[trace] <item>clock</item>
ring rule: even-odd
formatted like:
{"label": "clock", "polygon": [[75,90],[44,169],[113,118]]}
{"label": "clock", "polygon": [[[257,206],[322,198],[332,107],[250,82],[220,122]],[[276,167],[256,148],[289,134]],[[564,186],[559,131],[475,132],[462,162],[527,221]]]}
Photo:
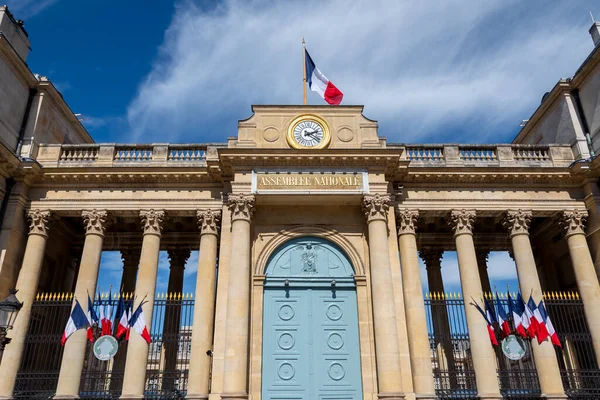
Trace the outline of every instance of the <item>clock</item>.
{"label": "clock", "polygon": [[297,117],[290,123],[287,134],[287,140],[289,145],[296,149],[319,149],[326,148],[329,144],[331,139],[330,136],[329,127],[325,120],[315,115],[310,114],[306,114]]}

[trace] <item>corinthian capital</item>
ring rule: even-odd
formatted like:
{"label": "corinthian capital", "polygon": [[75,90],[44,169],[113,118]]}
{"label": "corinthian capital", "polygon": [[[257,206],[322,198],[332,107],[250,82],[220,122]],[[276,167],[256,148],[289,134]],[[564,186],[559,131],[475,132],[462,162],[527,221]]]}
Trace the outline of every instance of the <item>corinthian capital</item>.
{"label": "corinthian capital", "polygon": [[141,217],[144,233],[145,234],[150,234],[161,235],[163,222],[165,216],[165,212],[161,210],[144,210],[140,211],[140,219]]}
{"label": "corinthian capital", "polygon": [[398,235],[409,234],[416,234],[416,225],[418,218],[419,212],[415,210],[402,209],[397,211],[397,215]]}
{"label": "corinthian capital", "polygon": [[443,256],[443,250],[436,248],[422,248],[419,252],[419,254],[424,263],[425,263],[426,269],[441,269],[441,260]]}
{"label": "corinthian capital", "polygon": [[99,235],[104,236],[105,231],[108,224],[106,220],[107,220],[107,211],[100,211],[93,209],[95,210],[86,210],[82,211],[82,216],[84,223],[86,234],[95,234]]}
{"label": "corinthian capital", "polygon": [[568,237],[575,234],[585,234],[585,222],[587,218],[588,214],[586,211],[574,210],[567,210],[562,213],[559,223],[565,231],[565,236]]}
{"label": "corinthian capital", "polygon": [[529,230],[530,224],[532,217],[532,212],[530,211],[516,210],[518,211],[507,211],[503,225],[508,229],[510,237],[521,234],[529,234]]}
{"label": "corinthian capital", "polygon": [[239,220],[245,220],[250,222],[252,218],[255,211],[255,196],[251,195],[239,194],[230,194],[228,197],[228,207],[231,213],[231,217],[232,221]]}
{"label": "corinthian capital", "polygon": [[449,224],[454,230],[454,234],[457,235],[466,233],[468,234],[472,234],[473,226],[475,219],[476,214],[475,210],[466,210],[456,210],[452,211],[450,215]]}
{"label": "corinthian capital", "polygon": [[50,226],[52,222],[52,215],[51,211],[47,210],[29,210],[27,217],[30,223],[29,228],[29,235],[34,234],[41,235],[47,237]]}
{"label": "corinthian capital", "polygon": [[221,211],[207,210],[203,211],[197,211],[197,215],[200,231],[201,229],[201,234],[211,234],[218,235],[221,217]]}
{"label": "corinthian capital", "polygon": [[364,195],[362,202],[362,207],[368,222],[369,223],[376,220],[380,220],[387,221],[387,212],[389,208],[390,196],[386,195],[375,194],[373,195]]}

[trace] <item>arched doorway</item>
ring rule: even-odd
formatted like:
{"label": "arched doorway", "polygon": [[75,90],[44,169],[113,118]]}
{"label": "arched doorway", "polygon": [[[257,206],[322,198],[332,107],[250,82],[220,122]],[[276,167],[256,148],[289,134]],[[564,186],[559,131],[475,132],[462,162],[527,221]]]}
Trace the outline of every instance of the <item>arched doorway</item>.
{"label": "arched doorway", "polygon": [[277,399],[362,399],[361,374],[356,292],[352,266],[344,252],[334,244],[324,239],[315,237],[299,237],[286,242],[273,252],[267,264],[264,293],[263,328],[262,399],[266,400]]}

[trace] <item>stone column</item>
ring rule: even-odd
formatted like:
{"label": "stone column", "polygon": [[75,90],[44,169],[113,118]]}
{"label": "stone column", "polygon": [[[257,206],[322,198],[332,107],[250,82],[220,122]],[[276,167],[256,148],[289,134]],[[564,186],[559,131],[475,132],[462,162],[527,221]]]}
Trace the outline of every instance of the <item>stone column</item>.
{"label": "stone column", "polygon": [[405,311],[408,330],[408,339],[415,395],[417,399],[436,399],[432,367],[431,356],[424,303],[422,281],[421,281],[416,239],[416,224],[418,217],[418,210],[398,210],[398,235],[402,274]]}
{"label": "stone column", "polygon": [[[139,272],[135,292],[137,296],[137,304],[133,304],[134,310],[145,296],[146,303],[142,307],[148,331],[151,331],[154,302],[162,226],[165,215],[165,211],[149,210],[139,212],[144,229]],[[145,388],[146,369],[149,346],[141,336],[132,331],[128,344],[126,361],[121,399],[142,399]]]}
{"label": "stone column", "polygon": [[211,360],[211,353],[213,345],[213,332],[215,313],[216,266],[221,211],[206,210],[208,211],[198,211],[197,215],[201,232],[197,279],[196,284],[194,314],[191,343],[191,351],[189,369],[189,376],[195,378],[188,380],[187,398],[197,400],[208,398],[210,378]]}
{"label": "stone column", "polygon": [[[439,368],[448,371],[456,370],[448,313],[446,305],[444,300],[435,300],[432,296],[431,302],[432,326],[433,324],[434,337],[438,359]],[[420,251],[420,255],[426,266],[428,280],[429,292],[437,294],[441,294],[445,293],[442,277],[441,268],[441,259],[444,251],[437,249],[427,248]],[[450,387],[453,389],[458,387],[456,374],[448,374]]]}
{"label": "stone column", "polygon": [[[504,223],[509,232],[514,258],[516,265],[521,292],[527,294],[531,293],[537,305],[542,299],[542,289],[539,279],[529,236],[529,228],[532,216],[532,211],[517,210],[519,211],[508,211]],[[566,398],[554,347],[548,339],[539,345],[537,340],[531,340],[531,346],[533,351],[535,364],[538,374],[542,396],[549,399],[562,399]]]}
{"label": "stone column", "polygon": [[228,292],[226,330],[226,350],[224,372],[224,377],[222,400],[229,400],[244,399],[248,398],[247,384],[248,378],[250,294],[251,264],[250,259],[251,237],[251,221],[255,208],[255,196],[240,194],[230,194],[229,199],[229,207],[232,217],[231,240],[233,244],[230,261],[230,278]]}
{"label": "stone column", "polygon": [[26,334],[29,326],[32,305],[37,291],[41,269],[42,267],[51,219],[51,212],[47,210],[34,210],[29,212],[28,217],[30,221],[29,234],[22,265],[16,285],[18,299],[22,302],[23,306],[17,316],[12,330],[8,331],[12,340],[5,348],[0,366],[0,399],[11,399],[15,383],[17,373],[20,367]]}
{"label": "stone column", "polygon": [[476,248],[476,255],[479,273],[480,275],[482,288],[485,293],[492,293],[490,281],[488,273],[488,269],[487,265],[489,253],[490,253],[489,249],[482,249]]}
{"label": "stone column", "polygon": [[387,216],[390,198],[386,195],[365,195],[362,202],[363,210],[366,216],[368,226],[371,285],[373,308],[376,360],[379,389],[379,398],[392,400],[404,399],[402,383],[396,318],[394,304],[394,298],[391,269],[388,249],[387,245],[388,241]]}
{"label": "stone column", "polygon": [[125,293],[129,293],[135,290],[136,281],[141,252],[141,248],[135,247],[127,247],[129,248],[120,250],[123,263],[123,270],[121,282],[121,291]]}
{"label": "stone column", "polygon": [[587,322],[592,338],[596,359],[600,361],[600,318],[598,318],[598,310],[600,310],[600,287],[586,239],[585,232],[585,220],[587,216],[587,212],[583,211],[574,210],[572,211],[564,211],[562,215],[561,224],[565,231],[565,235],[568,245],[575,276],[577,282],[579,293],[583,302]]}
{"label": "stone column", "polygon": [[[93,296],[96,288],[104,235],[106,227],[107,211],[90,210],[82,212],[85,229],[85,239],[75,291],[75,297],[79,302],[86,314],[88,310],[87,293]],[[72,399],[79,398],[79,391],[81,375],[83,368],[87,338],[86,329],[79,329],[68,338],[64,348],[59,377],[56,392],[55,399]]]}
{"label": "stone column", "polygon": [[183,284],[185,264],[190,255],[190,249],[182,247],[168,249],[168,256],[170,260],[170,270],[167,293],[168,293],[164,317],[163,335],[164,367],[165,374],[163,375],[162,390],[168,392],[172,391],[175,386],[175,382],[174,378],[177,371],[178,340],[179,336],[181,311],[181,300],[179,297],[183,289]]}
{"label": "stone column", "polygon": [[497,363],[493,348],[489,338],[486,321],[474,307],[468,304],[471,298],[480,301],[483,297],[483,290],[481,284],[473,239],[472,229],[476,214],[474,210],[451,211],[450,224],[454,231],[462,290],[465,301],[465,308],[466,320],[469,333],[469,341],[476,378],[479,399],[501,399],[496,368]]}

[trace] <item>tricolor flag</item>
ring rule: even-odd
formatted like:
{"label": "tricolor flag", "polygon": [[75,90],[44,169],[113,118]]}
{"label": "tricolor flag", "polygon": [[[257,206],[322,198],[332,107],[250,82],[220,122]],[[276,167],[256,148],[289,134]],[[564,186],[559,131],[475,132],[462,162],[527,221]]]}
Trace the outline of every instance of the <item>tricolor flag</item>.
{"label": "tricolor flag", "polygon": [[310,89],[315,92],[317,92],[329,105],[339,105],[341,102],[343,97],[343,93],[330,81],[326,78],[316,66],[309,54],[305,48],[305,68],[306,80]]}
{"label": "tricolor flag", "polygon": [[503,306],[500,301],[499,295],[497,291],[496,293],[497,320],[499,325],[501,329],[503,335],[501,336],[506,337],[510,335],[510,328],[507,315]]}
{"label": "tricolor flag", "polygon": [[82,308],[77,299],[75,301],[75,306],[74,306],[62,336],[61,345],[64,346],[69,336],[79,329],[86,328],[88,325],[88,320],[86,315]]}
{"label": "tricolor flag", "polygon": [[151,340],[146,324],[142,308],[143,301],[137,308],[131,317],[129,321],[129,326],[141,336],[145,339],[148,344],[150,344]]}
{"label": "tricolor flag", "polygon": [[126,321],[127,326],[125,340],[128,341],[129,341],[131,327],[129,323],[131,320],[132,315],[131,312],[132,305],[130,302],[127,307],[127,323]]}
{"label": "tricolor flag", "polygon": [[[488,318],[488,313],[483,311],[479,305],[475,302],[470,303],[477,308],[478,312],[479,311],[486,321],[487,325],[488,333],[492,344],[494,345],[498,345],[498,342],[492,325],[492,321],[494,321]],[[487,310],[487,300],[486,302],[486,312]]]}
{"label": "tricolor flag", "polygon": [[102,313],[101,321],[102,329],[102,335],[112,335],[112,304],[111,299],[112,295],[112,291],[110,289],[108,299],[105,303],[105,307]]}
{"label": "tricolor flag", "polygon": [[128,305],[126,306],[124,301],[121,296],[119,303],[117,317],[119,320],[118,324],[116,328],[117,330],[115,336],[118,339],[128,332],[129,326]]}
{"label": "tricolor flag", "polygon": [[551,321],[549,314],[548,314],[542,301],[541,300],[538,306],[538,309],[543,319],[545,320],[545,324],[552,343],[558,347],[562,347],[561,343],[555,330]]}
{"label": "tricolor flag", "polygon": [[[550,335],[546,326],[546,321],[545,323],[546,318],[541,313],[539,306],[536,306],[534,312],[534,316],[536,320],[538,328],[537,329],[537,335],[538,343],[541,343],[547,339]],[[540,305],[543,303],[540,301]]]}
{"label": "tricolor flag", "polygon": [[[530,331],[530,319],[528,315],[528,308],[524,301],[524,300],[520,292],[518,292],[517,299],[517,303],[519,306],[520,315],[520,319],[523,329],[526,333],[524,337],[527,338]],[[536,336],[534,334],[532,337]]]}
{"label": "tricolor flag", "polygon": [[537,308],[535,303],[531,295],[529,299],[525,306],[526,317],[529,321],[529,327],[527,331],[530,338],[536,338],[538,331],[538,322],[534,314],[535,310]]}
{"label": "tricolor flag", "polygon": [[508,296],[509,313],[512,315],[513,323],[516,333],[525,338],[528,336],[522,322],[522,317],[524,310],[523,304],[518,298],[513,301],[511,297],[509,291]]}
{"label": "tricolor flag", "polygon": [[87,337],[90,342],[94,342],[94,336],[93,327],[98,325],[99,320],[97,315],[94,309],[93,303],[88,292],[88,309],[87,316],[89,327],[88,325],[87,332]]}

